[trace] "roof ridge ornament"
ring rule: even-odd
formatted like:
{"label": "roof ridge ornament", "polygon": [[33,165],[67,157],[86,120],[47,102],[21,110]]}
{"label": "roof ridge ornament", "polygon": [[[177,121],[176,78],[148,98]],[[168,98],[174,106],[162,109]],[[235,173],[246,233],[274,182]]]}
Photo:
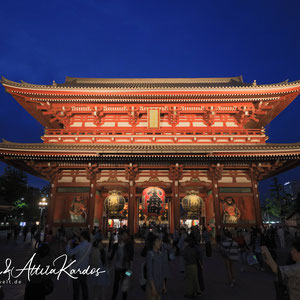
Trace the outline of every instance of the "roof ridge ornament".
{"label": "roof ridge ornament", "polygon": [[7,144],[11,144],[13,143],[3,138],[2,139],[2,143]]}
{"label": "roof ridge ornament", "polygon": [[252,84],[253,86],[257,86],[257,83],[255,79]]}

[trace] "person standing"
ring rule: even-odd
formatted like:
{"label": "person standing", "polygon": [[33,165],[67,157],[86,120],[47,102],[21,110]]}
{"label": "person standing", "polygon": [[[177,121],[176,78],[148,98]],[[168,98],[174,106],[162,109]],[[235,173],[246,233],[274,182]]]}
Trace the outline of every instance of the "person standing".
{"label": "person standing", "polygon": [[18,236],[20,232],[20,230],[18,225],[17,222],[14,226],[14,240],[16,241]]}
{"label": "person standing", "polygon": [[185,245],[185,241],[187,237],[186,229],[185,228],[181,228],[180,237],[177,245],[179,252],[179,268],[181,273],[184,273],[184,264],[183,253]]}
{"label": "person standing", "polygon": [[275,239],[270,230],[268,230],[264,238],[265,245],[269,250],[272,256],[275,261],[277,260],[277,254],[276,249],[277,247]]}
{"label": "person standing", "polygon": [[147,300],[160,300],[162,293],[166,293],[166,288],[164,278],[163,256],[160,251],[161,244],[161,240],[155,235],[150,243],[150,251],[148,251],[146,258],[147,279],[146,290]]}
{"label": "person standing", "polygon": [[101,273],[97,276],[95,276],[95,275],[91,277],[91,300],[96,300],[102,299],[100,300],[105,300],[105,293],[104,289],[109,283],[109,274],[107,254],[106,250],[103,245],[101,239],[99,239],[94,241],[89,260],[89,262],[92,268],[98,269],[99,268],[102,273]]}
{"label": "person standing", "polygon": [[23,238],[24,242],[25,242],[28,232],[28,227],[26,224],[23,228],[22,232],[23,234]]}
{"label": "person standing", "polygon": [[196,295],[201,295],[199,283],[198,278],[198,269],[197,264],[199,263],[200,257],[198,256],[198,252],[196,247],[197,245],[197,241],[193,236],[188,238],[187,238],[185,242],[187,245],[184,249],[184,253],[183,253],[185,265],[185,280],[184,278],[185,286],[185,293],[184,297],[188,298],[192,298],[198,296]]}
{"label": "person standing", "polygon": [[236,241],[238,243],[240,258],[241,263],[241,267],[240,271],[243,272],[245,271],[245,267],[247,266],[247,253],[249,250],[249,249],[247,245],[243,234],[242,231],[238,231]]}
{"label": "person standing", "polygon": [[196,251],[197,249],[197,263],[198,277],[198,281],[200,289],[200,290],[202,293],[205,289],[203,269],[204,268],[203,261],[202,247],[200,243],[197,242]]}
{"label": "person standing", "polygon": [[300,300],[300,241],[293,242],[292,248],[290,253],[295,264],[283,266],[278,266],[274,260],[271,254],[266,246],[262,246],[261,249],[263,255],[266,263],[268,264],[274,273],[278,275],[279,271],[283,280],[287,280],[287,287],[289,295],[290,300]]}
{"label": "person standing", "polygon": [[102,234],[101,229],[98,228],[95,232],[95,233],[94,237],[95,241],[102,241],[103,239],[103,238]]}
{"label": "person standing", "polygon": [[[81,242],[72,249],[71,248],[72,240],[69,241],[66,248],[67,255],[71,257],[75,255],[76,262],[70,267],[75,270],[79,269],[83,270],[87,268],[89,264],[89,256],[91,249],[90,236],[88,231],[83,231],[80,233],[79,242]],[[80,288],[82,292],[82,299],[88,299],[88,289],[86,280],[88,275],[78,274],[78,278],[73,280],[73,300],[79,300]]]}
{"label": "person standing", "polygon": [[222,252],[228,276],[229,284],[232,287],[234,287],[236,281],[233,267],[233,263],[234,261],[238,261],[238,244],[232,239],[232,235],[229,231],[225,231],[224,234],[224,239],[222,243],[221,244],[221,252]]}
{"label": "person standing", "polygon": [[114,240],[114,232],[113,231],[109,231],[109,239],[108,252],[111,252],[112,247]]}
{"label": "person standing", "polygon": [[210,234],[207,229],[206,227],[203,227],[202,233],[202,237],[205,243],[206,255],[207,257],[211,257],[212,255],[211,239]]}
{"label": "person standing", "polygon": [[[119,232],[118,243],[113,244],[112,251],[111,255],[109,259],[113,260],[114,256],[116,256],[115,265],[115,271],[113,289],[112,300],[114,300],[117,298],[119,287],[119,282],[123,283],[126,275],[126,271],[130,268],[133,260],[134,253],[134,249],[133,244],[130,239],[126,231]],[[125,300],[127,299],[127,291],[122,291],[122,299]]]}
{"label": "person standing", "polygon": [[41,232],[42,228],[39,226],[36,231],[35,236],[35,244],[34,248],[36,249],[40,243],[41,241]]}
{"label": "person standing", "polygon": [[171,237],[167,232],[165,232],[161,246],[161,250],[163,258],[163,262],[164,276],[165,286],[167,286],[167,279],[169,275],[169,261],[174,261],[175,259],[175,254],[172,246]]}
{"label": "person standing", "polygon": [[60,228],[58,230],[58,236],[59,242],[65,242],[66,240],[66,231],[63,224],[61,224]]}
{"label": "person standing", "polygon": [[30,233],[31,231],[31,241],[32,243],[32,239],[34,238],[35,233],[37,229],[37,227],[35,223],[31,226]]}
{"label": "person standing", "polygon": [[259,232],[253,234],[252,245],[252,249],[257,259],[259,266],[260,270],[263,271],[264,271],[264,267],[263,269],[264,263],[261,251],[262,241],[262,234]]}
{"label": "person standing", "polygon": [[[40,275],[31,275],[29,280],[27,281],[25,289],[24,300],[45,300],[46,295],[53,291],[53,284],[49,275],[44,275],[38,274]],[[40,268],[46,269],[47,267],[52,265],[52,260],[50,254],[50,249],[48,244],[42,244],[38,249],[36,254],[32,261],[35,266],[40,266]],[[48,283],[47,285],[50,290],[46,291],[45,288],[45,283],[50,281],[50,287]]]}
{"label": "person standing", "polygon": [[286,242],[285,244],[285,238],[284,229],[280,226],[277,230],[277,234],[280,242],[281,248],[285,248],[286,244],[285,246]]}
{"label": "person standing", "polygon": [[245,241],[246,244],[249,248],[251,241],[251,234],[248,229],[245,229],[243,234]]}

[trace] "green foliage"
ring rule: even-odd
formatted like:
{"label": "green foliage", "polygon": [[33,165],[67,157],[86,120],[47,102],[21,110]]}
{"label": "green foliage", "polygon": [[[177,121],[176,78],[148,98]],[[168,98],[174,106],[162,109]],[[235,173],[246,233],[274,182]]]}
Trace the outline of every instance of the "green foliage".
{"label": "green foliage", "polygon": [[45,186],[41,192],[38,188],[28,186],[26,173],[22,171],[8,166],[7,166],[4,171],[3,175],[0,176],[0,196],[9,203],[14,206],[13,215],[18,218],[23,214],[22,217],[27,221],[34,221],[38,219],[40,214],[38,204],[42,196],[42,195],[47,196],[49,190],[49,186]]}
{"label": "green foliage", "polygon": [[14,207],[15,210],[24,209],[26,207],[28,207],[28,205],[24,202],[22,200],[18,200],[13,203]]}
{"label": "green foliage", "polygon": [[281,209],[280,202],[275,198],[268,198],[265,200],[265,204],[264,211],[266,212],[270,215],[280,218],[281,214]]}
{"label": "green foliage", "polygon": [[266,212],[274,216],[282,219],[282,220],[286,218],[294,209],[294,205],[290,194],[286,193],[283,185],[279,183],[277,177],[273,178],[273,183],[271,186],[270,193],[270,197],[265,200],[266,203],[265,208],[265,212]]}

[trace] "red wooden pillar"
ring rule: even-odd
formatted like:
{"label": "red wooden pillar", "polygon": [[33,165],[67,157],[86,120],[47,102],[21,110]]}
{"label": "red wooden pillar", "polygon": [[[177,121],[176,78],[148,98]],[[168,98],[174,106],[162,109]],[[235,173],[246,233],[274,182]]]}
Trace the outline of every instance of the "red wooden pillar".
{"label": "red wooden pillar", "polygon": [[51,179],[51,183],[50,196],[48,210],[47,216],[47,220],[48,230],[52,229],[53,231],[54,219],[55,203],[56,199],[57,181],[57,174],[55,174]]}
{"label": "red wooden pillar", "polygon": [[96,174],[94,173],[92,173],[89,179],[90,179],[90,189],[88,206],[87,223],[90,230],[90,231],[93,230],[94,224],[95,205],[96,191]]}
{"label": "red wooden pillar", "polygon": [[103,217],[105,217],[105,214],[103,214],[104,210],[104,199],[101,195],[99,191],[96,190],[96,200],[98,204],[97,207],[97,212],[95,214],[97,215],[99,222],[99,228],[102,228],[103,226]]}
{"label": "red wooden pillar", "polygon": [[135,194],[136,190],[136,188],[134,188],[134,233],[137,233],[138,232],[139,224],[138,225],[139,221],[139,204],[138,199],[137,199]]}
{"label": "red wooden pillar", "polygon": [[136,190],[135,180],[138,170],[137,165],[132,165],[130,162],[129,166],[126,166],[126,176],[129,181],[128,205],[128,226],[129,232],[132,236],[136,233],[137,229],[138,216],[137,211]]}
{"label": "red wooden pillar", "polygon": [[173,233],[174,233],[175,229],[174,218],[174,207],[173,203],[174,199],[173,190],[172,192],[172,196],[173,194],[171,201],[170,200],[168,204],[169,214],[169,222],[170,232]]}
{"label": "red wooden pillar", "polygon": [[173,197],[174,201],[173,206],[174,206],[173,210],[174,214],[174,228],[178,230],[180,229],[180,206],[179,189],[179,182],[176,178],[173,182]]}
{"label": "red wooden pillar", "polygon": [[253,195],[253,203],[255,210],[256,222],[258,226],[261,226],[262,224],[262,218],[259,199],[258,187],[258,183],[255,177],[255,176],[251,170],[251,179]]}
{"label": "red wooden pillar", "polygon": [[130,179],[129,184],[128,205],[128,223],[129,233],[133,235],[136,231],[136,227],[137,217],[135,213],[136,211],[136,206],[135,187],[135,181]]}
{"label": "red wooden pillar", "polygon": [[87,173],[86,174],[87,179],[90,181],[89,190],[88,210],[87,213],[87,225],[90,231],[92,231],[94,226],[95,213],[96,199],[96,193],[97,175],[100,172],[100,166],[96,164],[93,164],[93,166],[90,162],[85,168]]}
{"label": "red wooden pillar", "polygon": [[171,165],[170,168],[170,172],[169,177],[173,180],[172,191],[171,215],[170,222],[170,230],[173,234],[175,229],[179,230],[180,228],[180,208],[179,187],[179,180],[182,176],[183,165],[179,165],[177,162],[175,165]]}
{"label": "red wooden pillar", "polygon": [[219,191],[218,182],[222,177],[222,171],[223,167],[221,166],[211,166],[208,172],[209,176],[208,176],[210,180],[211,178],[212,183],[212,191],[214,207],[215,217],[215,224],[216,232],[218,232],[219,231],[222,224],[221,216],[220,211],[220,206]]}

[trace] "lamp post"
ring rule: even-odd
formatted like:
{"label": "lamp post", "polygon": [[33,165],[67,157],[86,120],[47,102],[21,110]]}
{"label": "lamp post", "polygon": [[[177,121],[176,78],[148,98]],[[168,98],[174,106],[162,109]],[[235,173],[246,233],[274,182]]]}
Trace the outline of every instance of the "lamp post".
{"label": "lamp post", "polygon": [[42,226],[43,222],[42,218],[43,216],[43,212],[46,207],[47,207],[48,203],[46,200],[46,198],[42,198],[40,202],[39,201],[40,216],[40,223]]}

